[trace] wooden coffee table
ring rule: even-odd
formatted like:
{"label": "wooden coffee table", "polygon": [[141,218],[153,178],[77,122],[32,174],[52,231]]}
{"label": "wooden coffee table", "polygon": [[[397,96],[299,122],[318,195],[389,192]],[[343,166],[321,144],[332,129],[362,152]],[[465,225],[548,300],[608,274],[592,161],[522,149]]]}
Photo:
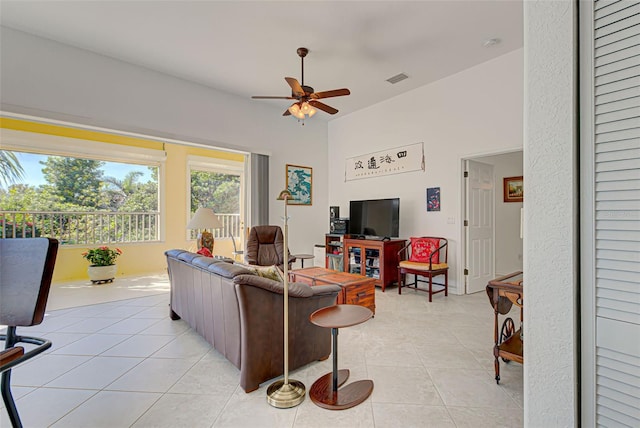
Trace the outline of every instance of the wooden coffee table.
{"label": "wooden coffee table", "polygon": [[332,284],[341,286],[343,292],[338,295],[337,304],[349,304],[363,306],[369,309],[375,315],[375,279],[361,275],[341,272],[319,267],[308,267],[310,268],[298,269],[289,271],[291,281],[305,283],[312,286]]}
{"label": "wooden coffee table", "polygon": [[339,389],[347,380],[350,373],[348,369],[338,370],[338,329],[359,324],[368,320],[374,315],[370,310],[361,306],[348,305],[336,305],[319,309],[311,314],[309,318],[312,323],[321,327],[331,328],[333,343],[333,370],[316,380],[311,387],[309,394],[312,401],[319,406],[331,410],[341,410],[353,407],[361,403],[371,395],[374,385],[372,380],[359,380]]}

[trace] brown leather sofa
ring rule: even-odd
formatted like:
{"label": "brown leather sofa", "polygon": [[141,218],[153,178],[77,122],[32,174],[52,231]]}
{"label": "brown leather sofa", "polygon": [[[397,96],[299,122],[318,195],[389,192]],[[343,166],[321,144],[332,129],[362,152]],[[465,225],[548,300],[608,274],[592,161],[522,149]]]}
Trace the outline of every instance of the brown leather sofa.
{"label": "brown leather sofa", "polygon": [[[168,250],[166,254],[171,285],[170,304],[171,319],[183,319],[240,370],[240,385],[247,393],[257,389],[261,383],[283,374],[283,283],[260,277],[240,266],[181,250]],[[331,352],[330,331],[311,324],[308,316],[317,309],[335,304],[340,287],[332,285],[311,287],[300,283],[289,283],[289,366],[292,370],[318,360],[327,359]]]}
{"label": "brown leather sofa", "polygon": [[[277,265],[282,271],[284,268],[284,239],[282,230],[279,226],[271,225],[252,226],[247,241],[245,259],[248,264],[264,266]],[[288,268],[291,268],[291,263],[295,262],[296,258],[289,253],[289,264]]]}

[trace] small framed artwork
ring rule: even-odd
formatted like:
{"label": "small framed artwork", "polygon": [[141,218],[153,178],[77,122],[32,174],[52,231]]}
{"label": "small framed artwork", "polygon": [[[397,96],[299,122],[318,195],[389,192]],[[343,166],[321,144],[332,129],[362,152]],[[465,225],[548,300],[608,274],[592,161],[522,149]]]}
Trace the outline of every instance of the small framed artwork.
{"label": "small framed artwork", "polygon": [[440,211],[440,187],[435,187],[433,188],[427,188],[426,196],[427,200],[427,212],[436,211]]}
{"label": "small framed artwork", "polygon": [[523,202],[524,191],[523,184],[523,176],[517,176],[515,177],[507,177],[503,178],[503,202]]}
{"label": "small framed artwork", "polygon": [[286,167],[286,188],[291,192],[293,199],[287,201],[287,205],[312,205],[312,168],[310,167],[287,164]]}

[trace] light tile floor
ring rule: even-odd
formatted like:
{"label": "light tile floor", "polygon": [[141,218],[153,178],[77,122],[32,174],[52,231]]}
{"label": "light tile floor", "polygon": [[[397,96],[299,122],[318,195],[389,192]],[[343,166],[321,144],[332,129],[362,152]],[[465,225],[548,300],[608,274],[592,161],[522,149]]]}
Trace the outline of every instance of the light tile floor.
{"label": "light tile floor", "polygon": [[[501,385],[495,384],[492,352],[493,338],[493,313],[485,293],[463,296],[436,296],[430,304],[425,293],[404,290],[401,296],[393,287],[384,293],[376,289],[376,317],[363,324],[339,330],[339,367],[351,369],[351,380],[372,379],[375,385],[372,396],[359,406],[345,411],[330,411],[317,407],[307,398],[300,406],[290,409],[276,409],[266,403],[266,389],[271,381],[264,383],[259,390],[246,394],[239,386],[239,371],[182,321],[171,321],[168,316],[168,293],[85,306],[49,311],[42,325],[17,331],[53,340],[53,349],[12,371],[12,389],[25,427],[296,427],[519,427],[523,425],[522,365],[501,363]],[[332,369],[331,358],[291,372],[291,377],[304,383],[308,391],[314,380]],[[0,427],[10,426],[3,405],[0,414]],[[517,321],[518,313],[513,309],[510,315]]]}

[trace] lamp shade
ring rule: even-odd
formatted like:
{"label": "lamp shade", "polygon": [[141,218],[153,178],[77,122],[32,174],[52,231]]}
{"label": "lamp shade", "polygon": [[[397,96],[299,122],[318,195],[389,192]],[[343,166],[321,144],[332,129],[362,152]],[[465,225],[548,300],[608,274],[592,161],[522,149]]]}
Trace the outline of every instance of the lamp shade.
{"label": "lamp shade", "polygon": [[286,190],[282,190],[277,198],[277,200],[289,200],[293,199],[291,192],[289,190],[285,189]]}
{"label": "lamp shade", "polygon": [[200,207],[188,223],[186,227],[188,229],[214,229],[222,227],[221,223],[218,219],[214,212],[211,208],[206,208]]}
{"label": "lamp shade", "polygon": [[307,117],[312,117],[316,113],[316,109],[307,102],[306,101],[302,102],[298,102],[291,105],[288,110],[290,114],[300,120],[304,120]]}

